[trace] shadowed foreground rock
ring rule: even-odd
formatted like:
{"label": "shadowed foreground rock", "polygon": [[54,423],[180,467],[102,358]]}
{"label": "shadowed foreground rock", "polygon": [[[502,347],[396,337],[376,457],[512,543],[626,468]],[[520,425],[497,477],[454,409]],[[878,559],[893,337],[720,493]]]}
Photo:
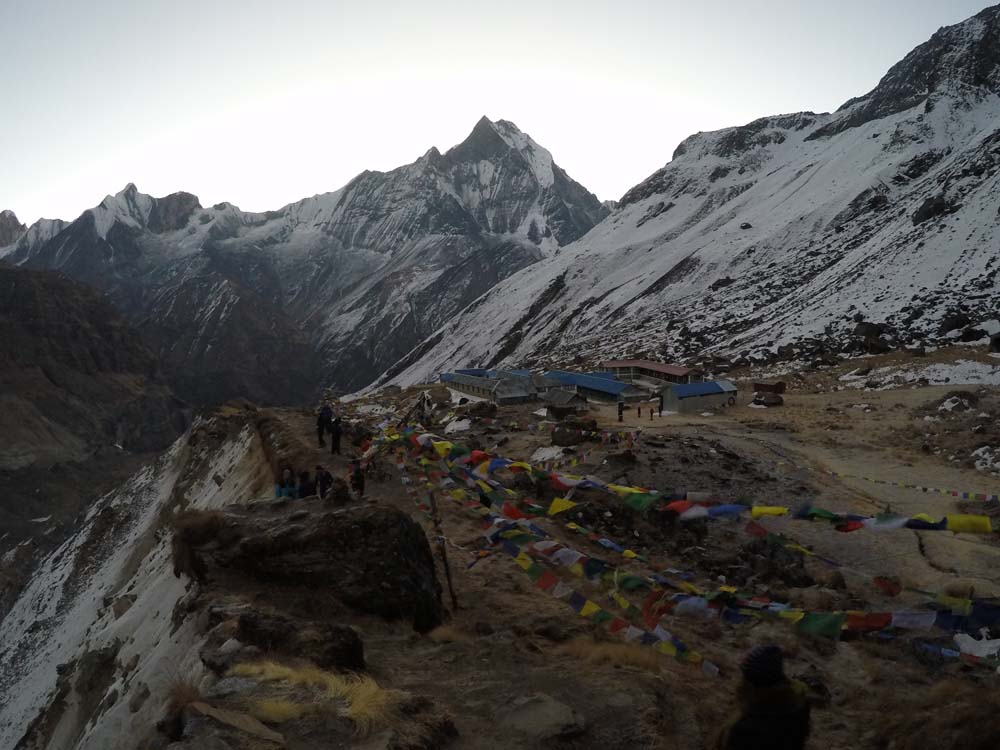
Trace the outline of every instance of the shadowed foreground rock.
{"label": "shadowed foreground rock", "polygon": [[332,597],[353,609],[391,619],[411,619],[415,630],[425,633],[441,623],[442,615],[440,592],[431,551],[423,530],[408,516],[395,508],[373,507],[331,511],[319,509],[292,522],[282,518],[231,516],[226,519],[225,528],[211,543],[200,544],[191,551],[195,564],[209,570],[216,566],[243,573],[261,581],[314,589],[317,596]]}

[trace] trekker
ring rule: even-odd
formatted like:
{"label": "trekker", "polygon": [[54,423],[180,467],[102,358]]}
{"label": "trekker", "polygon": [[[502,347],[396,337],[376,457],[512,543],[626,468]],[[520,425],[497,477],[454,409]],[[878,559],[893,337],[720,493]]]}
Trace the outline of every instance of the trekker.
{"label": "trekker", "polygon": [[296,497],[297,491],[294,475],[291,469],[287,467],[283,469],[281,478],[275,488],[275,496],[278,498],[288,497],[292,498]]}
{"label": "trekker", "polygon": [[299,499],[303,499],[312,496],[316,494],[316,483],[311,479],[308,471],[304,471],[299,473],[298,496]]}
{"label": "trekker", "polygon": [[624,408],[624,401],[619,401],[617,406],[618,420],[619,422],[623,422]]}
{"label": "trekker", "polygon": [[337,416],[332,422],[329,428],[330,438],[331,436],[331,455],[341,455],[341,441],[343,429],[341,419]]}
{"label": "trekker", "polygon": [[332,408],[328,403],[324,403],[319,412],[317,419],[317,431],[319,444],[320,448],[325,446],[324,437],[325,433],[331,431],[334,416]]}
{"label": "trekker", "polygon": [[662,417],[663,410],[664,404],[664,398],[661,393],[658,400],[658,417]]}
{"label": "trekker", "polygon": [[352,490],[356,493],[357,499],[361,499],[364,495],[365,491],[365,476],[359,460],[354,459],[350,462],[349,469],[349,483]]}
{"label": "trekker", "polygon": [[740,705],[739,715],[727,724],[720,735],[717,745],[718,750],[803,750],[810,731],[810,705],[806,687],[803,683],[786,678],[783,669],[783,652],[777,645],[758,645],[749,651],[741,662],[742,680],[737,692]]}
{"label": "trekker", "polygon": [[637,404],[637,418],[641,419],[642,415],[642,408],[640,403],[638,406]]}
{"label": "trekker", "polygon": [[333,483],[333,475],[321,465],[316,465],[316,485],[318,490],[318,494],[321,499],[325,499]]}
{"label": "trekker", "polygon": [[653,421],[654,413],[654,408],[650,407],[649,411],[649,415],[650,421]]}

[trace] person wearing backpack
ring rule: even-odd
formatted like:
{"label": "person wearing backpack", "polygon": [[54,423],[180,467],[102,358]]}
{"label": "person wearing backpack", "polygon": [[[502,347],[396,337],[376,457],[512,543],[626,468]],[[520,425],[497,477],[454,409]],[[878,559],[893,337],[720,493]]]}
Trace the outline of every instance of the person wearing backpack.
{"label": "person wearing backpack", "polygon": [[332,407],[328,403],[324,403],[318,414],[317,421],[317,430],[319,446],[324,448],[325,444],[324,437],[325,433],[331,431],[334,418]]}
{"label": "person wearing backpack", "polygon": [[331,455],[341,455],[341,442],[343,430],[341,419],[337,417],[332,420],[329,428],[329,432],[331,440]]}
{"label": "person wearing backpack", "polygon": [[717,750],[803,750],[810,732],[810,700],[806,685],[785,675],[781,647],[774,645],[759,645],[750,650],[741,661],[742,680],[738,688],[739,712],[723,729],[718,739]]}

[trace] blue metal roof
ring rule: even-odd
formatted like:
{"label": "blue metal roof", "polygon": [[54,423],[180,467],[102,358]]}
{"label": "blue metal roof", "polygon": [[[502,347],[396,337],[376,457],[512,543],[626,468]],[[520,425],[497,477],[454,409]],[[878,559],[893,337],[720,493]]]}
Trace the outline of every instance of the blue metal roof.
{"label": "blue metal roof", "polygon": [[562,371],[549,371],[544,374],[557,380],[564,385],[570,385],[618,396],[631,385],[604,377],[596,377],[595,375]]}
{"label": "blue metal roof", "polygon": [[485,369],[479,368],[468,368],[464,369],[458,369],[453,372],[458,374],[471,376],[478,377],[487,377],[489,371]]}
{"label": "blue metal roof", "polygon": [[594,372],[586,373],[586,375],[594,377],[598,377],[611,380],[618,380],[617,376],[613,372],[603,371],[598,371]]}
{"label": "blue metal roof", "polygon": [[686,384],[675,384],[671,386],[671,391],[680,399],[729,392],[736,392],[737,388],[732,382],[724,381],[709,381]]}

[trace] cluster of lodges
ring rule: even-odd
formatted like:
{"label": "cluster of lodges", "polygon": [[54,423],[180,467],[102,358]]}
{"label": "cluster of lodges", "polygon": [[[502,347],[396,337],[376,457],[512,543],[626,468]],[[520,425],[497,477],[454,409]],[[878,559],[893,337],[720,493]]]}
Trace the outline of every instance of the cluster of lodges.
{"label": "cluster of lodges", "polygon": [[558,370],[536,373],[521,369],[463,369],[440,374],[440,382],[459,393],[501,404],[512,404],[539,401],[564,409],[587,410],[589,402],[606,403],[658,402],[660,410],[687,413],[736,404],[737,388],[732,382],[724,380],[705,380],[701,372],[691,368],[646,360],[611,360],[602,362],[598,370],[589,372]]}

